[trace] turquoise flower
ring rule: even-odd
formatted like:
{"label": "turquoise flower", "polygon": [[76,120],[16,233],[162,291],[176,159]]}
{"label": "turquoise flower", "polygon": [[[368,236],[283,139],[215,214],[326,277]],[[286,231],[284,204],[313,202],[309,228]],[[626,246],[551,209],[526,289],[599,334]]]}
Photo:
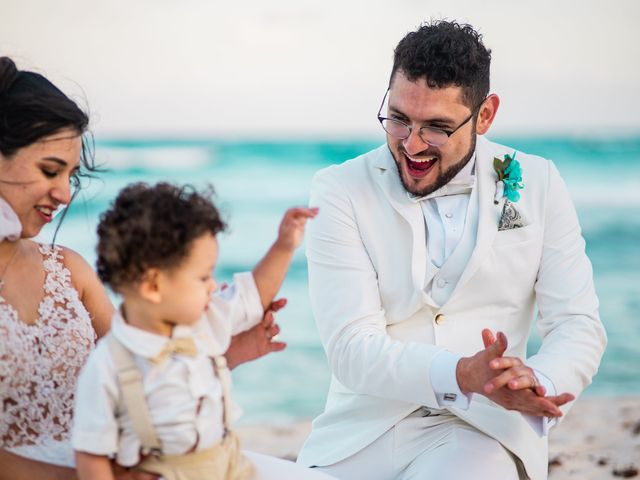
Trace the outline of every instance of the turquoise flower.
{"label": "turquoise flower", "polygon": [[[514,152],[513,157],[506,153],[504,156],[504,161],[494,156],[494,169],[498,176],[498,182],[503,184],[503,188],[498,189],[503,191],[503,196],[512,202],[517,202],[520,198],[520,193],[517,191],[525,187],[522,182],[522,170],[519,162],[515,160],[516,152]],[[496,204],[498,199],[496,198]]]}
{"label": "turquoise flower", "polygon": [[504,180],[505,187],[504,194],[511,202],[517,202],[520,198],[520,193],[517,191],[525,187],[522,183],[522,171],[519,162],[515,160],[515,152],[512,160],[505,169],[505,176]]}

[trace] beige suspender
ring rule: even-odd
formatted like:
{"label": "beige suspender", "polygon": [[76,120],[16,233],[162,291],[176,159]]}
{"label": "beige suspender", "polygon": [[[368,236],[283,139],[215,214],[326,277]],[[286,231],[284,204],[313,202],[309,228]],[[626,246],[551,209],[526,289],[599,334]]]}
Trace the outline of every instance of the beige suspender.
{"label": "beige suspender", "polygon": [[[143,388],[142,376],[138,368],[135,364],[133,354],[117,340],[113,334],[109,333],[107,339],[117,372],[118,379],[122,393],[122,402],[132,422],[134,431],[139,438],[143,448],[143,454],[162,455],[162,447],[155,430],[147,405]],[[215,372],[221,382],[224,432],[224,437],[230,432],[231,399],[231,386],[230,375],[225,356],[217,356],[212,359]]]}
{"label": "beige suspender", "polygon": [[231,429],[231,387],[230,372],[227,366],[227,362],[225,357],[221,355],[213,357],[213,364],[215,372],[221,382],[222,392],[223,414],[224,436],[226,436]]}
{"label": "beige suspender", "polygon": [[116,367],[118,380],[122,393],[122,402],[132,422],[134,431],[141,441],[143,454],[162,455],[162,448],[158,438],[146,403],[141,373],[135,364],[133,354],[117,340],[113,334],[109,332],[108,340],[111,353]]}

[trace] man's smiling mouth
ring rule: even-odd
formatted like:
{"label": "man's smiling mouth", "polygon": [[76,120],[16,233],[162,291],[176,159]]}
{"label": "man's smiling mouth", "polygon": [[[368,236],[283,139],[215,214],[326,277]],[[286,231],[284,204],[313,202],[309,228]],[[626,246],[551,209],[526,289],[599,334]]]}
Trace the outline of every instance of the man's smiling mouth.
{"label": "man's smiling mouth", "polygon": [[404,157],[407,159],[407,169],[409,174],[413,177],[423,177],[431,170],[438,160],[438,156],[421,157],[417,158],[415,157],[411,157],[403,152]]}

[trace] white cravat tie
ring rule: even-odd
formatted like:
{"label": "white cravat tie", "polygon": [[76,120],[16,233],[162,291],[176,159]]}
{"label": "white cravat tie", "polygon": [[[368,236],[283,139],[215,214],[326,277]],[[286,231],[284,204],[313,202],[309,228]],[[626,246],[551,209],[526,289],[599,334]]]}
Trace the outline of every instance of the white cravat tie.
{"label": "white cravat tie", "polygon": [[466,221],[466,214],[469,203],[469,199],[475,183],[475,154],[458,174],[448,183],[432,193],[421,197],[413,196],[407,192],[408,199],[414,203],[419,203],[422,208],[427,228],[427,248],[429,260],[438,267],[442,266],[455,249],[461,239]]}

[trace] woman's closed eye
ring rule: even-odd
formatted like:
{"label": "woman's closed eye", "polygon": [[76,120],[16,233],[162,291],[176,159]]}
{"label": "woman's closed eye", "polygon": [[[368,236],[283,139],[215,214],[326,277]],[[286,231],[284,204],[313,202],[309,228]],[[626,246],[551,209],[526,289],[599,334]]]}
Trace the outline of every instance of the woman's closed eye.
{"label": "woman's closed eye", "polygon": [[50,178],[54,178],[59,175],[60,171],[58,170],[54,170],[46,168],[41,168],[41,170],[45,177]]}
{"label": "woman's closed eye", "polygon": [[[55,178],[62,174],[63,169],[53,169],[44,167],[40,169],[46,178],[51,179]],[[69,177],[69,183],[75,186],[79,185],[80,181],[79,177],[80,175],[80,170],[81,169],[77,168],[70,172]]]}

